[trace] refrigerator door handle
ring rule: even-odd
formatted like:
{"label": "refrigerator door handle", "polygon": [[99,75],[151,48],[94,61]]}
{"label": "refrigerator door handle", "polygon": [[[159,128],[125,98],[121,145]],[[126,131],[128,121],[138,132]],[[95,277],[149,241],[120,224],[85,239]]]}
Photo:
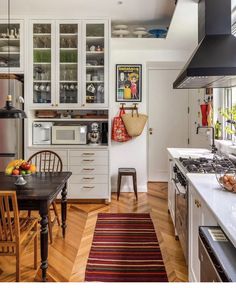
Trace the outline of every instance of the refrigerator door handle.
{"label": "refrigerator door handle", "polygon": [[14,157],[17,155],[14,153],[0,153],[0,157]]}

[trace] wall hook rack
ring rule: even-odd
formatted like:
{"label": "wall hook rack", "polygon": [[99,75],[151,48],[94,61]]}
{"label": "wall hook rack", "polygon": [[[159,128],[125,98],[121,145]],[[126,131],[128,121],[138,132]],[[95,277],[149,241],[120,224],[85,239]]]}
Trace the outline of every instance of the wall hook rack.
{"label": "wall hook rack", "polygon": [[137,103],[133,103],[133,106],[127,106],[129,107],[124,106],[127,104],[125,103],[120,103],[120,109],[127,110],[132,110],[132,111],[134,110],[138,110],[137,104],[138,105]]}

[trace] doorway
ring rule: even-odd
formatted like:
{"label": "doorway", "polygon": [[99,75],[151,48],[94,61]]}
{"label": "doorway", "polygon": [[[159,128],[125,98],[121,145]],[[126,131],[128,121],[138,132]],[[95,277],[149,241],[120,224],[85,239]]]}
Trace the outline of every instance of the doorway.
{"label": "doorway", "polygon": [[168,182],[168,158],[167,147],[188,147],[188,90],[174,90],[172,87],[173,83],[180,71],[180,69],[168,67],[154,68],[150,67],[147,69],[148,97],[148,113],[149,117],[148,130],[148,182]]}

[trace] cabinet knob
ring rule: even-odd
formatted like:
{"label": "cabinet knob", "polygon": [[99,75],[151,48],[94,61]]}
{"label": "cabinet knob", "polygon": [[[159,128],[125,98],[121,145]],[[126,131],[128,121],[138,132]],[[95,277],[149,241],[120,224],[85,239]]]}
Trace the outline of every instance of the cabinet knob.
{"label": "cabinet knob", "polygon": [[82,107],[86,106],[84,105],[86,104],[82,104]]}
{"label": "cabinet knob", "polygon": [[55,104],[51,104],[52,108],[54,105]]}
{"label": "cabinet knob", "polygon": [[153,133],[153,128],[149,128],[149,134],[152,135]]}
{"label": "cabinet knob", "polygon": [[55,104],[56,107],[58,107],[58,104]]}

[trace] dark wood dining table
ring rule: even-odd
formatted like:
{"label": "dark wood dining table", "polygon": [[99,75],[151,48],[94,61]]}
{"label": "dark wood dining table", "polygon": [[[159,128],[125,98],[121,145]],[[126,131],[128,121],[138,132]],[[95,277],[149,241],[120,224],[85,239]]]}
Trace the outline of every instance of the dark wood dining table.
{"label": "dark wood dining table", "polygon": [[71,172],[54,172],[38,173],[25,177],[27,184],[20,186],[15,185],[16,178],[12,176],[8,176],[1,172],[0,173],[0,191],[16,191],[18,203],[19,210],[34,210],[39,212],[41,218],[40,221],[40,241],[41,259],[42,281],[45,282],[46,280],[48,264],[48,213],[50,204],[56,199],[58,194],[61,193],[61,218],[62,235],[64,239],[66,231],[67,199],[67,182],[69,178],[72,174]]}

